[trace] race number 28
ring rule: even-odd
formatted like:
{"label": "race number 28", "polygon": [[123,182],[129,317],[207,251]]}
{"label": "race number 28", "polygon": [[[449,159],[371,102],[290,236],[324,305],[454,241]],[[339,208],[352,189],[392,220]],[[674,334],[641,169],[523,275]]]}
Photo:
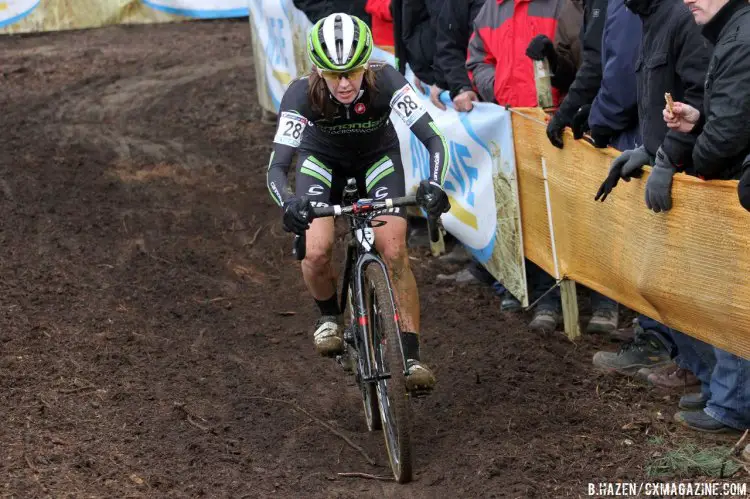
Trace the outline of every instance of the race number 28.
{"label": "race number 28", "polygon": [[420,100],[411,86],[407,84],[395,93],[391,101],[391,106],[409,128],[428,111]]}
{"label": "race number 28", "polygon": [[274,142],[294,147],[299,147],[302,137],[303,132],[307,125],[307,120],[302,116],[298,114],[289,112],[282,112],[279,121],[279,126],[275,137]]}

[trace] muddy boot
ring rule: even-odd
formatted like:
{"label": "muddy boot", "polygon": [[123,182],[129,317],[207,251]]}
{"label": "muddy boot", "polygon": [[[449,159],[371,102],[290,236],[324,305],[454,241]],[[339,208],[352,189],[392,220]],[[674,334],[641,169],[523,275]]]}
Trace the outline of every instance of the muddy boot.
{"label": "muddy boot", "polygon": [[432,372],[425,364],[420,361],[419,344],[419,338],[417,334],[407,332],[403,334],[403,343],[404,351],[407,361],[406,365],[407,369],[406,376],[406,388],[411,392],[427,392],[432,390],[436,384],[436,380]]}
{"label": "muddy boot", "polygon": [[510,292],[506,290],[503,294],[501,300],[500,310],[504,312],[513,313],[522,311],[522,306],[519,300],[514,297]]}
{"label": "muddy boot", "polygon": [[663,366],[672,362],[669,351],[656,337],[639,329],[632,341],[624,344],[618,352],[612,352],[598,351],[593,358],[593,364],[601,369],[629,376],[636,375],[640,369]]}
{"label": "muddy boot", "polygon": [[701,393],[690,393],[682,396],[679,401],[678,407],[684,411],[701,411],[705,408],[709,398]]}
{"label": "muddy boot", "polygon": [[697,377],[690,371],[671,364],[669,367],[663,370],[652,373],[648,375],[647,380],[650,385],[665,390],[682,389],[691,387],[700,386],[701,384]]}
{"label": "muddy boot", "polygon": [[343,341],[341,329],[337,316],[321,316],[315,324],[314,341],[315,347],[319,354],[326,356],[334,356],[343,352]]}
{"label": "muddy boot", "polygon": [[594,310],[591,318],[586,329],[586,333],[591,334],[611,334],[617,329],[618,323],[618,310],[616,309],[603,308],[605,309]]}
{"label": "muddy boot", "polygon": [[694,430],[709,433],[731,433],[740,431],[725,425],[704,412],[703,409],[699,411],[681,411],[676,413],[674,417],[675,422]]}
{"label": "muddy boot", "polygon": [[533,319],[528,326],[532,331],[549,334],[554,333],[561,321],[561,314],[554,309],[546,308],[538,308],[534,313]]}

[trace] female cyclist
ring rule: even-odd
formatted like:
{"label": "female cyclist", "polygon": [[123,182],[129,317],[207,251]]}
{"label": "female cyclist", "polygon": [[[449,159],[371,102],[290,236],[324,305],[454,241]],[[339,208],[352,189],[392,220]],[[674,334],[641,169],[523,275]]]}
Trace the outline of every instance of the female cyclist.
{"label": "female cyclist", "polygon": [[[317,22],[308,36],[307,51],[314,66],[311,73],[292,82],[283,96],[279,113],[279,121],[267,173],[267,184],[273,200],[283,208],[283,222],[285,230],[299,234],[306,233],[306,255],[302,263],[303,278],[321,313],[314,330],[314,345],[321,355],[332,356],[343,351],[343,338],[337,292],[337,278],[331,261],[334,238],[334,222],[332,218],[315,219],[310,224],[305,215],[311,206],[326,206],[339,203],[347,178],[356,177],[360,192],[371,198],[380,199],[405,196],[405,181],[397,134],[389,118],[393,109],[429,150],[431,170],[430,179],[420,182],[416,198],[429,215],[436,217],[450,209],[448,197],[441,187],[448,168],[448,152],[444,138],[404,77],[390,65],[369,62],[373,44],[369,27],[356,17],[336,12]],[[407,227],[404,210],[395,209],[378,218],[388,223],[375,228],[375,245],[388,267],[404,333],[404,349],[407,360],[407,385],[412,389],[431,389],[435,382],[433,374],[419,359],[419,299],[415,279],[410,269],[406,243]],[[287,176],[295,152],[297,153],[295,194],[288,187]]]}

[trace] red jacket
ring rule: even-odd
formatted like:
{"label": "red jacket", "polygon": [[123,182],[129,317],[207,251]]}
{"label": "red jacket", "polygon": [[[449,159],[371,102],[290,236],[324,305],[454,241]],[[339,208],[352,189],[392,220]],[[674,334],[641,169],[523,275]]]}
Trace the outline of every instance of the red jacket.
{"label": "red jacket", "polygon": [[[488,0],[474,19],[474,30],[469,41],[467,65],[469,77],[483,100],[513,107],[537,107],[537,99],[532,60],[524,54],[530,42],[535,36],[543,34],[554,40],[558,19],[565,0]],[[555,105],[559,105],[560,95],[553,87],[553,97]]]}
{"label": "red jacket", "polygon": [[365,8],[366,12],[370,14],[372,19],[372,34],[375,45],[388,50],[392,51],[394,46],[394,31],[393,20],[390,9],[391,0],[367,0]]}

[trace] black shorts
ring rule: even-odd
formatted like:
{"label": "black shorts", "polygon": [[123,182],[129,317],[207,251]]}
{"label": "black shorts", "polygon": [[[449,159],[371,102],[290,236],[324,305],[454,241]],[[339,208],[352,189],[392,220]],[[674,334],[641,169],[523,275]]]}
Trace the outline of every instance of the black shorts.
{"label": "black shorts", "polygon": [[[379,199],[401,197],[405,195],[405,181],[400,151],[396,150],[389,151],[378,159],[364,162],[366,166],[359,168],[353,168],[349,165],[334,161],[306,151],[300,150],[297,156],[295,196],[307,196],[314,206],[324,206],[340,204],[348,178],[355,178],[358,185],[360,197]],[[402,208],[391,208],[387,214],[397,216],[406,217],[406,210]]]}

